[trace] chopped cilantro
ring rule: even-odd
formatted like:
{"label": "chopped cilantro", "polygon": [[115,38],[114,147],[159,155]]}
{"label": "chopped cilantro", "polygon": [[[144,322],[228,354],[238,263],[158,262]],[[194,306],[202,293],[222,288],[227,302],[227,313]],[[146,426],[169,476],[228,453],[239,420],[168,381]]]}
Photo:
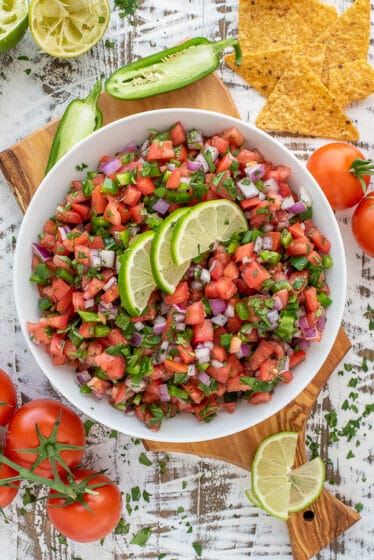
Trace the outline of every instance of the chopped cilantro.
{"label": "chopped cilantro", "polygon": [[139,486],[137,486],[132,488],[131,489],[131,497],[133,501],[137,501],[139,500],[141,496],[141,492]]}
{"label": "chopped cilantro", "polygon": [[87,436],[88,436],[90,431],[92,427],[95,423],[93,420],[89,419],[84,422],[84,427],[86,435]]}
{"label": "chopped cilantro", "polygon": [[363,509],[363,504],[361,503],[356,503],[358,504],[354,504],[356,505],[354,506],[357,512],[360,513]]}
{"label": "chopped cilantro", "polygon": [[139,463],[144,465],[147,466],[151,466],[153,463],[146,455],[144,452],[141,452],[139,456]]}
{"label": "chopped cilantro", "polygon": [[130,526],[130,524],[125,522],[123,518],[121,518],[118,523],[115,529],[114,530],[114,534],[128,534]]}
{"label": "chopped cilantro", "polygon": [[197,555],[200,556],[201,556],[202,552],[202,546],[198,541],[197,543],[196,541],[192,543],[192,545],[195,550]]}
{"label": "chopped cilantro", "polygon": [[336,410],[333,409],[326,414],[325,413],[325,418],[327,423],[330,428],[333,428],[337,426],[337,414]]}
{"label": "chopped cilantro", "polygon": [[352,451],[351,449],[347,454],[346,457],[347,459],[354,458],[355,456],[353,452]]}
{"label": "chopped cilantro", "polygon": [[131,538],[130,544],[135,544],[141,547],[144,547],[148,540],[151,534],[153,528],[147,527],[140,529],[136,534],[134,534],[132,540]]}

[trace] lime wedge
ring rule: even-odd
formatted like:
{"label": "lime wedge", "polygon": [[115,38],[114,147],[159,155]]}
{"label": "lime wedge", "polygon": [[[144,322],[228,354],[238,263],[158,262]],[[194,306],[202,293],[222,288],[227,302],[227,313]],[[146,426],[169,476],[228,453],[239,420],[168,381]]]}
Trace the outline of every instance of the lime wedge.
{"label": "lime wedge", "polygon": [[244,491],[248,499],[253,505],[262,509],[262,507],[260,503],[253,492],[254,491],[250,488]]}
{"label": "lime wedge", "polygon": [[325,467],[321,457],[315,457],[313,460],[293,470],[290,475],[291,485],[291,491],[288,509],[291,512],[297,512],[303,510],[316,500],[322,491],[325,478]]}
{"label": "lime wedge", "polygon": [[129,314],[133,316],[139,316],[144,310],[147,305],[150,295],[157,286],[152,273],[150,261],[150,253],[154,232],[148,231],[139,235],[131,244],[129,248],[125,251],[120,260],[120,266],[118,280],[121,302]]}
{"label": "lime wedge", "polygon": [[35,41],[42,50],[55,57],[64,58],[77,57],[83,54],[93,47],[102,37],[108,25],[110,18],[110,8],[108,0],[32,0],[29,9],[29,20],[30,30]]}
{"label": "lime wedge", "polygon": [[28,4],[27,0],[4,0],[1,2],[0,13],[0,53],[4,52],[15,46],[21,39],[27,30],[28,24]]}
{"label": "lime wedge", "polygon": [[291,491],[290,471],[294,463],[298,432],[279,432],[265,439],[260,445],[256,452],[252,466],[252,490],[259,503],[267,512],[276,517],[287,520],[288,516],[288,508]]}
{"label": "lime wedge", "polygon": [[234,233],[247,230],[248,226],[247,221],[242,211],[238,205],[230,200],[223,199],[219,199],[200,203],[193,207],[177,223],[171,242],[171,253],[173,261],[176,265],[181,265],[186,262],[213,248],[216,241],[226,241],[230,239]]}
{"label": "lime wedge", "polygon": [[175,289],[189,266],[190,261],[185,262],[178,266],[173,263],[171,256],[171,250],[170,243],[178,220],[188,212],[190,208],[181,208],[176,210],[165,219],[160,226],[154,236],[152,243],[150,256],[153,275],[158,286],[164,291],[170,294],[174,293]]}

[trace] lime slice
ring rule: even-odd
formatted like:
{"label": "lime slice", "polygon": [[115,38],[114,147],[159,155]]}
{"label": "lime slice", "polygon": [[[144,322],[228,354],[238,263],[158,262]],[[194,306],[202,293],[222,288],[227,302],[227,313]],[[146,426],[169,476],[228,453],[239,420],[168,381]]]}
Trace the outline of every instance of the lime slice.
{"label": "lime slice", "polygon": [[77,57],[83,54],[93,47],[102,37],[108,25],[110,18],[110,8],[108,0],[32,0],[29,9],[29,20],[30,30],[35,41],[41,49],[52,56],[62,58]]}
{"label": "lime slice", "polygon": [[253,492],[254,491],[250,488],[244,491],[248,499],[253,505],[262,509],[262,507],[260,503]]}
{"label": "lime slice", "polygon": [[306,508],[318,498],[322,490],[325,479],[325,467],[321,457],[315,457],[313,460],[293,470],[290,475],[291,487],[290,501],[287,509],[291,512],[297,512]]}
{"label": "lime slice", "polygon": [[150,256],[153,275],[158,286],[164,291],[170,294],[174,293],[175,289],[189,266],[190,261],[185,262],[178,266],[173,263],[171,256],[171,252],[170,243],[178,220],[188,212],[190,208],[180,208],[175,211],[164,220],[156,232],[152,243]]}
{"label": "lime slice", "polygon": [[223,199],[219,199],[200,203],[189,210],[178,222],[171,240],[171,251],[173,262],[178,265],[184,263],[213,248],[216,241],[226,241],[230,239],[234,233],[247,230],[248,226],[247,221],[242,211],[238,205],[230,200]]}
{"label": "lime slice", "polygon": [[4,52],[15,46],[21,39],[27,30],[28,24],[28,4],[27,0],[3,0],[0,4],[0,53]]}
{"label": "lime slice", "polygon": [[256,452],[252,466],[252,491],[262,507],[269,513],[274,516],[282,519],[287,520],[288,516],[288,509],[291,491],[290,473],[294,462],[298,433],[296,432],[280,432],[265,439],[260,445]]}
{"label": "lime slice", "polygon": [[130,315],[135,316],[139,316],[143,311],[147,305],[150,295],[157,286],[152,273],[150,261],[150,253],[154,232],[152,231],[147,231],[136,238],[122,256],[120,260],[120,266],[118,280],[121,302]]}

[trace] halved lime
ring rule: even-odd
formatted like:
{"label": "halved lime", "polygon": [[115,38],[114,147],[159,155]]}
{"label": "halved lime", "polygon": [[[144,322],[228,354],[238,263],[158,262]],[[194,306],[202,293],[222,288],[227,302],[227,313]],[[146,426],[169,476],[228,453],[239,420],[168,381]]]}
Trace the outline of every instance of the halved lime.
{"label": "halved lime", "polygon": [[200,203],[189,210],[177,223],[171,242],[171,253],[173,261],[176,265],[181,265],[186,262],[213,248],[216,241],[226,241],[230,239],[234,233],[247,230],[248,224],[243,212],[237,204],[229,200],[223,199],[219,199]]}
{"label": "halved lime", "polygon": [[157,286],[152,273],[150,261],[150,253],[154,232],[148,231],[139,235],[131,244],[121,257],[118,280],[121,302],[129,314],[133,316],[139,316],[144,310],[147,305],[150,295]]}
{"label": "halved lime", "polygon": [[303,510],[316,500],[322,491],[325,478],[325,467],[321,457],[315,457],[313,460],[295,469],[293,469],[290,475],[291,485],[291,491],[288,509],[291,512],[297,512]]}
{"label": "halved lime", "polygon": [[269,513],[274,516],[286,520],[288,517],[288,509],[291,491],[291,483],[289,475],[294,462],[298,433],[296,432],[279,432],[265,439],[260,445],[256,452],[252,465],[252,491],[262,507]]}
{"label": "halved lime", "polygon": [[165,219],[160,226],[154,236],[152,243],[150,256],[153,275],[159,287],[164,291],[170,294],[174,293],[175,289],[189,266],[190,261],[185,262],[178,266],[174,264],[171,255],[170,243],[178,220],[188,212],[190,208],[181,208],[176,210]]}
{"label": "halved lime", "polygon": [[102,37],[108,25],[110,18],[110,8],[108,0],[32,0],[29,9],[29,20],[30,30],[35,41],[40,48],[52,56],[62,58],[77,57],[83,54],[93,47]]}
{"label": "halved lime", "polygon": [[4,52],[15,46],[21,39],[27,30],[28,24],[28,0],[0,0],[0,53]]}

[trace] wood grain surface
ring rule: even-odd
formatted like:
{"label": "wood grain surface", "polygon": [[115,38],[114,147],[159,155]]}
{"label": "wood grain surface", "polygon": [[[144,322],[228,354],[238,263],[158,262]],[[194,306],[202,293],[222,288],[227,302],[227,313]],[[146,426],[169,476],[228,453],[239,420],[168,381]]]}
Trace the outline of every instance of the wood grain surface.
{"label": "wood grain surface", "polygon": [[[201,560],[290,560],[295,553],[302,557],[308,555],[311,521],[297,521],[300,551],[292,550],[286,524],[253,507],[245,498],[244,491],[249,485],[247,469],[220,460],[184,453],[146,450],[140,442],[122,434],[115,433],[83,416],[88,432],[88,444],[83,465],[104,470],[117,481],[124,496],[123,532],[109,536],[102,542],[83,544],[64,539],[51,527],[45,514],[45,501],[32,501],[43,497],[43,490],[29,487],[25,503],[20,495],[6,511],[7,519],[0,519],[0,560],[125,560],[129,559]],[[216,40],[237,34],[237,1],[219,0],[140,0],[135,17],[120,18],[117,10],[113,8],[110,25],[103,41],[89,53],[78,59],[64,60],[52,59],[39,51],[28,32],[16,49],[0,55],[0,151],[4,151],[47,123],[52,124],[62,113],[68,102],[77,97],[85,97],[93,84],[123,64],[175,44],[183,38],[201,35]],[[357,560],[374,558],[374,516],[371,484],[374,449],[370,411],[373,400],[374,331],[369,329],[368,306],[374,309],[373,290],[374,275],[373,262],[359,248],[352,237],[350,225],[352,210],[336,213],[348,261],[348,286],[343,325],[352,344],[341,364],[335,368],[320,393],[306,425],[307,455],[319,453],[325,462],[327,473],[326,489],[337,499],[328,518],[331,526],[339,527],[347,509],[337,510],[341,501],[361,511],[362,519],[315,555],[318,560]],[[17,387],[20,404],[41,396],[61,399],[49,385],[26,348],[15,313],[12,286],[12,260],[22,213],[4,177],[0,174],[0,365],[10,373]],[[265,100],[221,62],[217,73],[228,87],[241,118],[253,124]],[[345,109],[360,131],[361,140],[358,145],[368,158],[374,159],[374,117],[373,96]],[[277,135],[278,139],[303,162],[325,140]],[[131,543],[134,534],[146,527],[152,531],[144,548]],[[352,0],[325,0],[341,11],[349,6]],[[370,44],[369,61],[374,62],[374,41]]]}

